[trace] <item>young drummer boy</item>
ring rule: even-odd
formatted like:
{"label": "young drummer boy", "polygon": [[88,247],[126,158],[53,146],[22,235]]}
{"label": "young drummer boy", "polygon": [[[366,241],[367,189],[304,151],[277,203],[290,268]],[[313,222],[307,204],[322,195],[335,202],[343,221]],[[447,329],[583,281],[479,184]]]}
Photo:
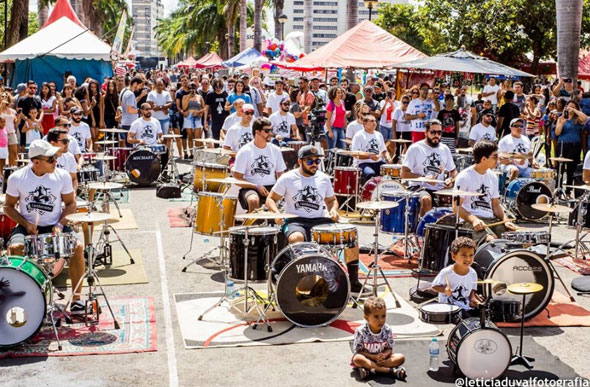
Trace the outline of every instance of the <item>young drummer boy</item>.
{"label": "young drummer boy", "polygon": [[475,271],[471,266],[473,264],[476,247],[475,243],[472,239],[465,237],[459,237],[452,242],[450,250],[452,259],[454,263],[441,270],[432,283],[432,289],[438,293],[438,301],[442,303],[455,305],[461,308],[462,312],[462,317],[465,318],[476,315],[473,308],[481,304],[483,300],[481,296],[476,293],[476,287],[477,275]]}
{"label": "young drummer boy", "polygon": [[400,353],[393,353],[394,340],[391,328],[386,323],[386,304],[382,298],[371,296],[364,302],[364,315],[365,323],[356,329],[354,337],[353,348],[354,354],[352,362],[359,372],[360,379],[366,379],[370,373],[382,373],[391,375],[401,380],[405,379],[407,375],[405,368],[401,366],[405,361],[404,355]]}

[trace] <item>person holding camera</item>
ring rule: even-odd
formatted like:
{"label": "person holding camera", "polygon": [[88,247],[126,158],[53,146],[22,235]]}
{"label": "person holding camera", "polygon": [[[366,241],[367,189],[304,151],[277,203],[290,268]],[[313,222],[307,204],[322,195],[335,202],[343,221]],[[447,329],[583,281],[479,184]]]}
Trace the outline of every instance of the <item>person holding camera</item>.
{"label": "person holding camera", "polygon": [[558,83],[555,86],[552,91],[554,96],[559,98],[563,98],[567,101],[571,100],[571,99],[576,97],[573,81],[571,78],[560,78]]}
{"label": "person holding camera", "polygon": [[[588,118],[581,110],[577,102],[570,100],[566,105],[562,116],[557,119],[555,133],[557,137],[558,143],[557,149],[559,156],[574,160],[565,164],[566,180],[566,185],[573,185],[574,175],[577,166],[580,162],[582,131],[583,126]],[[569,194],[571,187],[565,190]]]}

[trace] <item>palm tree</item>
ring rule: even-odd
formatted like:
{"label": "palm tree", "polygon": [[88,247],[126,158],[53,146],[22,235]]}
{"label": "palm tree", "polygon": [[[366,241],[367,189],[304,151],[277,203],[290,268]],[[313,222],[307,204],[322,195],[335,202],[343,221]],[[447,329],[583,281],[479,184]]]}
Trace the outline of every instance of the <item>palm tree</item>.
{"label": "palm tree", "polygon": [[582,13],[583,0],[556,0],[557,30],[558,71],[560,77],[576,79],[578,74],[578,67]]}
{"label": "palm tree", "polygon": [[304,51],[309,54],[312,50],[312,4],[312,0],[304,0]]}
{"label": "palm tree", "polygon": [[275,38],[279,40],[282,40],[282,30],[278,27],[282,25],[281,24],[279,20],[279,17],[283,14],[284,4],[284,0],[272,0],[272,2],[274,6],[274,14],[273,16],[275,28]]}
{"label": "palm tree", "polygon": [[262,24],[263,4],[263,0],[255,0],[254,4],[254,48],[259,51],[261,51],[262,39]]}
{"label": "palm tree", "polygon": [[358,0],[347,0],[347,30],[352,28],[358,24]]}
{"label": "palm tree", "polygon": [[28,36],[29,4],[29,0],[13,0],[12,3],[10,20],[6,32],[7,41],[6,48],[10,47]]}
{"label": "palm tree", "polygon": [[239,27],[240,43],[240,51],[244,51],[246,49],[247,27],[247,0],[240,0],[240,23]]}
{"label": "palm tree", "polygon": [[38,14],[38,18],[39,26],[41,27],[44,25],[48,18],[48,12],[49,10],[48,1],[44,0],[38,0],[37,2]]}

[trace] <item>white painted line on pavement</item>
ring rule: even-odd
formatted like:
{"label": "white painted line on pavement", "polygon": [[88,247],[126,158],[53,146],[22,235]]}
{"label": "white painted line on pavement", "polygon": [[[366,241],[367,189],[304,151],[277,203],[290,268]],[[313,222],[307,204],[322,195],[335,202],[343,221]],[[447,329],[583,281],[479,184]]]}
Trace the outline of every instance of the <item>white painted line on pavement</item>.
{"label": "white painted line on pavement", "polygon": [[163,248],[161,234],[159,226],[156,221],[156,229],[155,233],[156,237],[157,249],[159,265],[163,307],[165,326],[165,335],[168,361],[169,381],[170,387],[177,387],[179,384],[178,380],[177,365],[175,353],[175,346],[170,303],[169,299],[167,279]]}

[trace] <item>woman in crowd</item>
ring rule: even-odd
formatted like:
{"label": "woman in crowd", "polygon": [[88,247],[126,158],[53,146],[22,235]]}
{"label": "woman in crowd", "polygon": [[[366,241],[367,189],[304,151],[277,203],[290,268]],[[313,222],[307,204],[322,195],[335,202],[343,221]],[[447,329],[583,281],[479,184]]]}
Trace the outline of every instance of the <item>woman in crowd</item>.
{"label": "woman in crowd", "polygon": [[4,92],[0,97],[0,117],[4,118],[5,122],[5,126],[8,140],[9,166],[17,166],[18,150],[19,150],[18,139],[16,133],[16,128],[20,120],[15,110],[10,107],[12,103],[10,95],[8,92]]}
{"label": "woman in crowd", "polygon": [[[567,186],[573,184],[574,174],[577,166],[580,162],[582,132],[582,128],[588,117],[581,111],[577,102],[573,101],[569,101],[564,108],[563,114],[557,120],[555,132],[558,141],[557,146],[558,155],[573,160],[572,162],[565,163],[566,181]],[[567,188],[566,193],[570,192],[572,188]]]}
{"label": "woman in crowd", "polygon": [[235,100],[240,99],[244,100],[246,104],[251,104],[252,102],[250,95],[244,93],[245,85],[243,81],[239,80],[235,82],[234,90],[230,94],[226,103],[225,109],[230,111],[230,113],[235,113],[235,108],[234,110],[233,104]]}
{"label": "woman in crowd", "polygon": [[43,82],[41,86],[40,95],[42,108],[44,113],[41,123],[42,127],[43,135],[46,135],[49,130],[55,127],[54,114],[57,109],[57,98],[52,94],[50,86],[47,82]]}
{"label": "woman in crowd", "polygon": [[188,143],[188,158],[192,160],[193,156],[192,153],[193,139],[198,139],[202,138],[202,134],[203,124],[202,120],[205,109],[205,104],[203,99],[197,92],[197,85],[193,81],[189,86],[189,93],[183,97],[183,111],[184,119],[183,128],[187,131]]}
{"label": "woman in crowd", "polygon": [[344,149],[344,145],[343,141],[345,137],[346,117],[347,113],[344,106],[344,93],[342,89],[338,87],[332,87],[327,94],[330,101],[327,106],[326,121],[326,133],[328,137],[328,146],[330,149],[335,148]]}
{"label": "woman in crowd", "polygon": [[66,106],[66,99],[73,100],[76,105],[80,106],[78,99],[74,95],[74,90],[70,84],[65,84],[59,99],[59,115],[64,115],[69,116],[70,108]]}
{"label": "woman in crowd", "polygon": [[526,134],[530,140],[539,133],[539,125],[541,114],[537,106],[539,100],[534,96],[527,96],[525,102],[524,114],[526,117],[527,122],[526,127]]}
{"label": "woman in crowd", "polygon": [[101,95],[100,102],[100,117],[99,128],[117,128],[121,117],[121,113],[118,108],[120,104],[119,101],[119,95],[116,83],[114,80],[108,80],[106,84],[105,93]]}

